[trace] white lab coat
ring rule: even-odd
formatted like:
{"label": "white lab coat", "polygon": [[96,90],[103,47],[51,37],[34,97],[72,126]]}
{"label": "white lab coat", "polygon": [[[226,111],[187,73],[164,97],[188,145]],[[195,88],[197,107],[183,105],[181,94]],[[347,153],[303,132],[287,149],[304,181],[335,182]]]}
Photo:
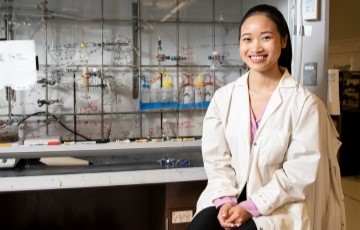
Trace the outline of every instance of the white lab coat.
{"label": "white lab coat", "polygon": [[202,150],[204,165],[208,179],[208,184],[197,202],[197,214],[200,210],[213,205],[213,199],[225,196],[239,196],[246,183],[247,195],[255,204],[262,215],[254,219],[258,229],[269,230],[275,229],[284,230],[336,230],[345,229],[345,217],[339,169],[336,155],[341,143],[337,139],[338,135],[322,101],[308,90],[296,82],[286,69],[268,104],[257,132],[252,146],[250,146],[250,126],[249,95],[247,81],[248,77],[247,73],[235,81],[217,90],[210,104],[205,116],[203,126]]}

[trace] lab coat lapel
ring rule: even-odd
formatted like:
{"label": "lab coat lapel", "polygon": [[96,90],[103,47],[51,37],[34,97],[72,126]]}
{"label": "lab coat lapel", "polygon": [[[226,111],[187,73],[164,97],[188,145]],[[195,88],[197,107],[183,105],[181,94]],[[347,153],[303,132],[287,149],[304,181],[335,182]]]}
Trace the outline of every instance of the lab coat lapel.
{"label": "lab coat lapel", "polygon": [[234,138],[232,143],[236,144],[236,148],[241,150],[240,152],[246,153],[250,153],[250,121],[249,100],[247,82],[247,74],[238,79],[234,86],[230,103],[231,103],[230,107],[231,109],[229,113],[229,120],[231,120],[230,124],[232,124],[230,128]]}
{"label": "lab coat lapel", "polygon": [[266,108],[261,121],[258,129],[258,133],[260,132],[263,126],[267,121],[272,114],[276,111],[278,107],[282,104],[283,100],[281,93],[281,88],[291,88],[295,87],[296,83],[289,73],[286,69],[284,69],[284,73],[278,85],[278,86],[274,91],[272,95]]}
{"label": "lab coat lapel", "polygon": [[276,110],[282,103],[283,100],[282,99],[281,95],[279,91],[279,86],[278,86],[273,93],[266,108],[260,123],[259,132],[263,125],[261,125],[266,123],[266,122],[269,118]]}

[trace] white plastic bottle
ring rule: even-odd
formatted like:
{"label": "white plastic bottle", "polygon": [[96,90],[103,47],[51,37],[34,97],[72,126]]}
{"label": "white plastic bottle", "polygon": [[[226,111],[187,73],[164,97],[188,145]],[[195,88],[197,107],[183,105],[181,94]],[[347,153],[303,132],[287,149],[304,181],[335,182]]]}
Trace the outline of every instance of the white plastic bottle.
{"label": "white plastic bottle", "polygon": [[152,103],[156,103],[161,101],[161,93],[160,82],[158,81],[153,82],[150,86],[150,90],[151,100]]}
{"label": "white plastic bottle", "polygon": [[195,103],[197,103],[204,102],[205,98],[205,90],[204,83],[200,74],[199,73],[196,79],[194,84],[195,88]]}
{"label": "white plastic bottle", "polygon": [[194,103],[194,88],[190,81],[190,76],[186,76],[186,78],[183,84],[183,104],[187,104]]}
{"label": "white plastic bottle", "polygon": [[211,101],[211,100],[213,96],[214,90],[214,86],[212,81],[211,80],[211,76],[209,76],[209,81],[206,81],[205,84],[205,102],[207,102]]}
{"label": "white plastic bottle", "polygon": [[176,82],[174,83],[173,81],[173,102],[179,102],[179,96],[178,87],[176,83],[178,82]]}
{"label": "white plastic bottle", "polygon": [[161,88],[162,94],[162,102],[172,102],[173,100],[173,85],[168,76],[167,72],[164,73],[165,76],[162,83],[162,90]]}

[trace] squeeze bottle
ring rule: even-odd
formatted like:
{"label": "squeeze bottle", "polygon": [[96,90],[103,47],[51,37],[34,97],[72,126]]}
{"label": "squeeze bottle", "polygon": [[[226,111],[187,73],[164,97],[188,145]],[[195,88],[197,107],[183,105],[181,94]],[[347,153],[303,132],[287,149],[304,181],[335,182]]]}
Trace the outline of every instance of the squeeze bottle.
{"label": "squeeze bottle", "polygon": [[172,102],[173,100],[173,85],[169,78],[168,73],[166,72],[164,73],[165,77],[163,80],[162,85],[162,90],[161,88],[162,94],[162,102]]}
{"label": "squeeze bottle", "polygon": [[161,102],[161,94],[160,81],[157,80],[155,81],[150,85],[151,97],[151,102],[157,103],[155,102]]}
{"label": "squeeze bottle", "polygon": [[211,76],[207,76],[209,77],[209,81],[206,81],[205,84],[205,101],[207,102],[211,101],[212,95],[213,97],[214,90],[214,86],[212,81],[211,80]]}
{"label": "squeeze bottle", "polygon": [[198,74],[194,84],[195,86],[195,103],[204,102],[205,98],[205,90],[204,83],[200,74]]}
{"label": "squeeze bottle", "polygon": [[183,84],[183,104],[195,103],[194,102],[194,88],[192,84],[190,82],[190,76],[187,75],[185,80]]}

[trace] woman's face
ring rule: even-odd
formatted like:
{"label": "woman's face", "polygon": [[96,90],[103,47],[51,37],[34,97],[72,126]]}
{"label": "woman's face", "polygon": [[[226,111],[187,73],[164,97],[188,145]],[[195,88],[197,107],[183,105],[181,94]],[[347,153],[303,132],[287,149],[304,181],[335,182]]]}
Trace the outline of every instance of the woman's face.
{"label": "woman's face", "polygon": [[274,68],[278,69],[278,60],[281,53],[281,49],[286,47],[286,39],[282,39],[277,29],[276,24],[265,15],[263,14],[258,14],[249,17],[245,21],[241,27],[240,42],[240,55],[242,59],[248,66],[251,70],[261,72],[265,72],[273,70]]}

